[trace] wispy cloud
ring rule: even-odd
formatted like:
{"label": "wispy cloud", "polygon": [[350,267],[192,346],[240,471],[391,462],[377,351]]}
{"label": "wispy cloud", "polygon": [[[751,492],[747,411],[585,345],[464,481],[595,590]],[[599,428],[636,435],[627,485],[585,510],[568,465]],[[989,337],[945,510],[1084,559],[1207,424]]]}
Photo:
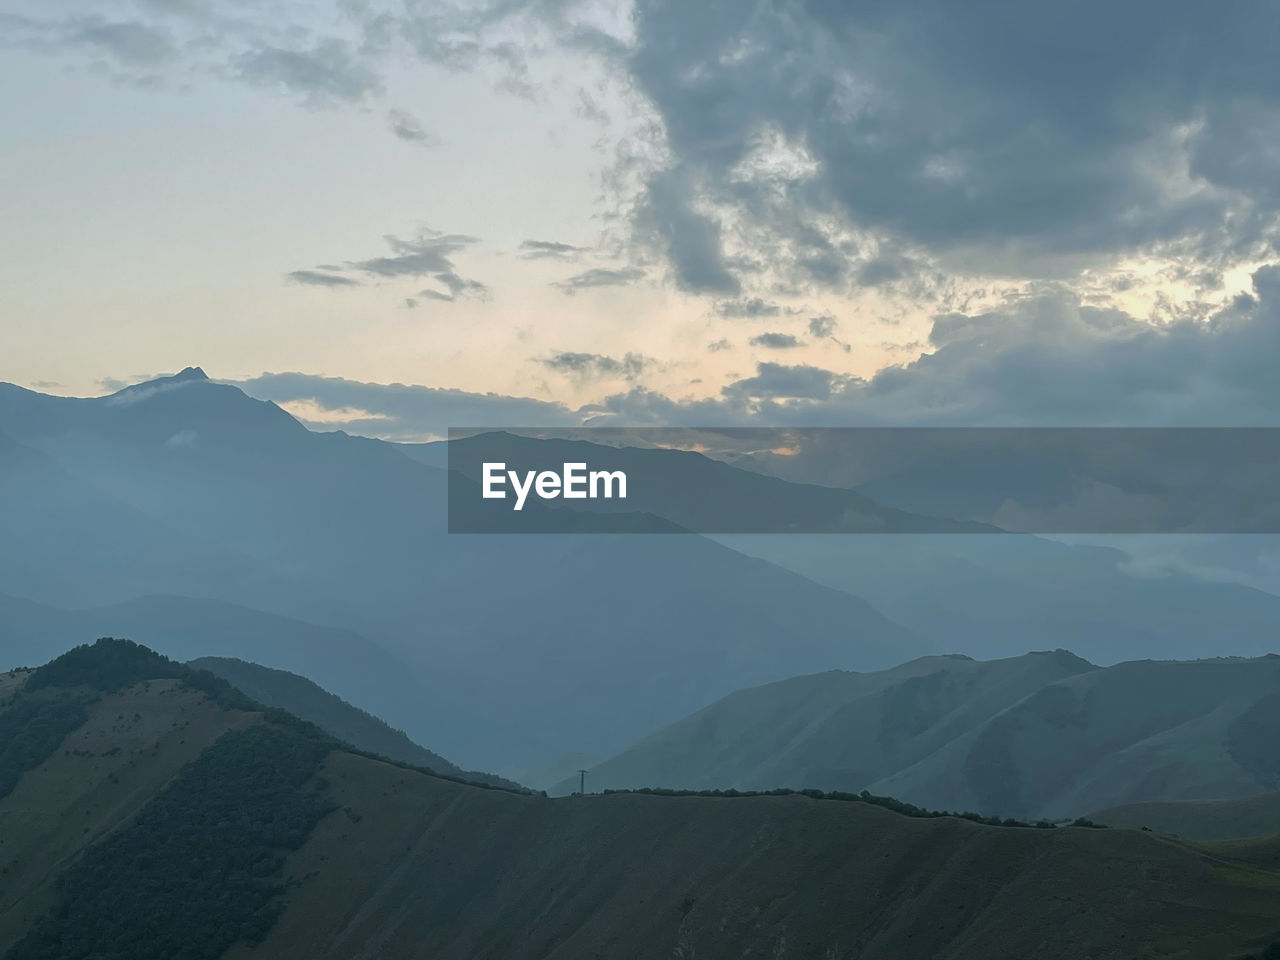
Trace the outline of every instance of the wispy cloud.
{"label": "wispy cloud", "polygon": [[585,289],[629,285],[644,278],[645,271],[638,268],[609,269],[605,268],[592,268],[555,284],[567,294],[571,295]]}

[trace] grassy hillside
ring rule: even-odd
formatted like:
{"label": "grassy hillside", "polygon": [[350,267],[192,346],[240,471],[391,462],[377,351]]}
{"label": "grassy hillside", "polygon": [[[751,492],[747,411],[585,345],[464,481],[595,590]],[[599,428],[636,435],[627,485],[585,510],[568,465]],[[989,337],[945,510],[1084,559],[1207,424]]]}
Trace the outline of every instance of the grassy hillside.
{"label": "grassy hillside", "polygon": [[204,657],[192,661],[187,665],[194,669],[207,671],[223,679],[259,703],[280,709],[315,724],[333,737],[366,751],[400,762],[431,769],[437,772],[474,781],[519,788],[517,784],[487,773],[463,770],[439,755],[415,743],[403,732],[393,728],[375,716],[353,706],[304,677],[234,658]]}
{"label": "grassy hillside", "polygon": [[[1103,808],[1135,802],[1238,799],[1274,790],[1280,783],[1280,656],[1173,662],[1143,661],[1098,668],[1062,650],[984,663],[956,657],[924,658],[875,674],[825,673],[740,691],[656,733],[587,773],[592,788],[656,786],[683,788],[730,787],[763,789],[782,787],[872,791],[934,809],[969,810],[1027,819],[1072,818]],[[564,781],[555,792],[568,793],[577,783]]]}
{"label": "grassy hillside", "polygon": [[[592,789],[647,787],[768,789],[777,787],[861,790],[882,777],[915,763],[1047,684],[1097,668],[1062,650],[985,663],[959,656],[925,657],[879,673],[826,672],[739,691],[656,733],[589,772]],[[577,779],[560,784],[556,792],[576,791]]]}
{"label": "grassy hillside", "polygon": [[1159,833],[1175,835],[1188,839],[1212,841],[1280,835],[1280,791],[1240,800],[1168,803],[1147,803],[1116,807],[1091,814],[1089,819],[1112,826],[1136,829],[1146,828]]}
{"label": "grassy hillside", "polygon": [[97,646],[38,671],[0,678],[0,718],[30,699],[79,704],[87,719],[23,774],[0,806],[0,956],[25,958],[192,958],[457,958],[702,957],[1021,958],[1241,957],[1261,954],[1280,934],[1280,852],[1274,843],[1200,849],[1138,831],[995,827],[949,818],[911,818],[871,804],[794,796],[726,798],[615,794],[558,800],[467,785],[345,750],[317,729],[277,711],[264,712],[226,685],[129,646]]}
{"label": "grassy hillside", "polygon": [[1238,799],[1274,790],[1280,782],[1280,705],[1280,656],[1251,659],[1228,658],[1197,661],[1141,661],[1121,664],[1052,683],[911,767],[869,785],[869,789],[928,806],[983,810],[1018,817],[1062,817],[1137,802]]}

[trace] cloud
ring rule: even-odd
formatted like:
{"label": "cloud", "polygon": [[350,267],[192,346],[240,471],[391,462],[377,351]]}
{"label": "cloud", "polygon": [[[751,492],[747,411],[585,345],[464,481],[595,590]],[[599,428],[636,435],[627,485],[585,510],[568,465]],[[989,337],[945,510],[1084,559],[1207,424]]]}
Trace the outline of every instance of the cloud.
{"label": "cloud", "polygon": [[384,239],[392,251],[392,255],[372,258],[351,263],[351,267],[377,276],[391,278],[437,276],[443,274],[452,274],[454,269],[451,256],[477,242],[477,238],[459,234],[442,234],[431,231],[423,231],[418,237],[407,240],[388,235]]}
{"label": "cloud", "polygon": [[606,379],[623,379],[632,380],[654,365],[654,361],[639,354],[628,352],[621,358],[598,354],[575,352],[561,352],[538,361],[550,370],[568,374],[579,380]]}
{"label": "cloud", "polygon": [[171,33],[138,21],[110,21],[98,15],[68,20],[64,28],[66,38],[71,42],[95,48],[108,54],[120,64],[145,68],[155,68],[172,62],[177,56],[177,48]]}
{"label": "cloud", "polygon": [[808,324],[808,328],[811,335],[816,338],[823,339],[833,337],[836,324],[835,317],[828,315],[817,316],[811,317]]}
{"label": "cloud", "polygon": [[279,406],[296,418],[309,425],[350,425],[356,423],[365,424],[378,421],[389,421],[392,416],[356,407],[329,407],[314,397],[300,397],[295,399],[278,402]]}
{"label": "cloud", "polygon": [[643,242],[663,250],[671,266],[676,287],[697,294],[731,295],[739,293],[740,283],[727,264],[721,241],[721,227],[717,221],[695,209],[693,201],[696,192],[693,178],[684,167],[677,167],[653,177],[641,203],[635,224],[637,235]]}
{"label": "cloud", "polygon": [[727,393],[737,393],[754,398],[792,398],[826,400],[832,395],[833,386],[842,379],[831,371],[808,365],[785,365],[768,362],[757,363],[756,376],[740,380],[725,388]]}
{"label": "cloud", "polygon": [[761,318],[777,316],[783,311],[778,304],[764,300],[758,297],[751,298],[721,301],[716,304],[714,308],[715,313],[724,318]]}
{"label": "cloud", "polygon": [[636,217],[637,239],[667,257],[681,287],[699,292],[732,291],[741,279],[732,251],[745,245],[788,284],[836,289],[930,282],[936,265],[952,273],[1033,278],[1074,276],[1081,267],[1131,255],[1186,257],[1207,264],[1248,262],[1275,248],[1280,194],[1274,160],[1280,141],[1280,76],[1271,68],[1280,7],[1253,2],[1213,10],[1193,0],[1173,0],[1158,11],[1092,0],[1070,5],[956,5],[934,0],[857,5],[833,0],[763,6],[718,0],[693,5],[666,0],[637,0],[634,11],[635,42],[622,65],[661,118],[669,159],[652,177]]}
{"label": "cloud", "polygon": [[326,287],[344,287],[360,285],[359,281],[345,276],[313,270],[294,270],[286,274],[287,279],[299,284]]}
{"label": "cloud", "polygon": [[96,382],[99,388],[106,393],[116,393],[132,386],[171,375],[164,373],[145,373],[143,374],[134,374],[124,378],[114,377],[99,378]]}
{"label": "cloud", "polygon": [[553,241],[535,240],[530,239],[522,242],[520,247],[522,259],[546,259],[571,260],[586,252],[586,248],[566,243]]}
{"label": "cloud", "polygon": [[827,340],[834,344],[847,353],[852,351],[851,345],[837,338],[834,334],[837,325],[835,317],[828,314],[814,316],[809,319],[808,328],[811,336],[819,340]]}
{"label": "cloud", "polygon": [[[349,429],[381,436],[439,435],[449,426],[527,425],[801,425],[1273,426],[1280,396],[1280,266],[1258,269],[1251,290],[1209,317],[1155,325],[1120,311],[1087,305],[1067,287],[1055,286],[1014,298],[987,312],[942,314],[934,322],[928,353],[909,364],[885,369],[866,380],[810,365],[758,364],[754,375],[726,385],[718,396],[679,400],[636,385],[577,409],[541,401],[396,384],[389,386],[292,374],[267,374],[241,384],[251,395],[279,401],[310,397],[330,408],[358,408],[387,418]],[[632,379],[658,363],[648,358],[565,352],[541,361],[546,367],[579,377]]]}
{"label": "cloud", "polygon": [[384,239],[391,251],[391,255],[347,262],[344,266],[322,265],[313,270],[294,270],[286,276],[294,282],[318,286],[339,287],[359,285],[361,281],[352,277],[351,273],[362,273],[375,278],[389,280],[430,278],[440,287],[423,289],[404,301],[406,306],[417,305],[407,302],[420,297],[444,302],[454,302],[464,298],[487,299],[491,294],[490,288],[482,282],[461,276],[456,270],[453,260],[454,255],[477,242],[477,238],[460,234],[444,234],[436,231],[424,230],[411,240],[388,235]]}
{"label": "cloud", "polygon": [[721,338],[708,344],[706,349],[710,352],[719,352],[731,349],[732,346],[729,340],[725,338]]}
{"label": "cloud", "polygon": [[[449,427],[486,427],[512,425],[555,427],[580,424],[581,416],[560,404],[538,400],[415,385],[369,383],[339,378],[293,373],[267,373],[235,383],[251,396],[279,403],[308,425],[323,429],[333,429],[332,412],[367,413],[368,417],[341,421],[344,430],[364,435],[401,440],[433,439],[446,435]],[[306,414],[320,413],[320,419],[310,420]]]}
{"label": "cloud", "polygon": [[412,144],[425,147],[436,146],[440,144],[440,139],[425,129],[418,119],[409,113],[399,109],[390,109],[387,115],[388,128],[397,138]]}
{"label": "cloud", "polygon": [[318,41],[311,49],[293,49],[275,46],[263,46],[233,56],[231,65],[236,76],[255,85],[277,88],[289,93],[301,96],[311,105],[320,106],[337,102],[358,103],[382,91],[382,82],[374,70],[354,57],[347,43],[337,37]]}
{"label": "cloud", "polygon": [[592,268],[555,284],[567,294],[571,295],[581,290],[590,288],[628,285],[641,279],[646,275],[642,269],[636,268],[609,269],[604,268]]}
{"label": "cloud", "polygon": [[749,345],[771,349],[788,349],[800,347],[804,344],[793,335],[776,332],[766,332],[753,337],[749,341]]}

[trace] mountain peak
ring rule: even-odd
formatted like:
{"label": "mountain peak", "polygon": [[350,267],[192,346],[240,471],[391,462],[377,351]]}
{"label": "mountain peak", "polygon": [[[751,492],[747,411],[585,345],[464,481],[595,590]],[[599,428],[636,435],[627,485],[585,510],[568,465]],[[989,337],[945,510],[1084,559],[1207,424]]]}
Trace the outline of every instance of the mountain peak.
{"label": "mountain peak", "polygon": [[188,366],[170,378],[171,381],[202,380],[208,380],[208,377],[201,367],[197,366]]}

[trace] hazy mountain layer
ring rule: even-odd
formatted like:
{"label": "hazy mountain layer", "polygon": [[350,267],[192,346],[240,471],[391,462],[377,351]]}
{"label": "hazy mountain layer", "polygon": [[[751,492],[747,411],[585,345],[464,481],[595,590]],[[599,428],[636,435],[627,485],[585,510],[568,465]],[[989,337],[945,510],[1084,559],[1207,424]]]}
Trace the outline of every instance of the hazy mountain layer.
{"label": "hazy mountain layer", "polygon": [[1232,654],[1253,657],[1276,650],[1275,624],[1280,622],[1280,597],[1236,583],[1209,581],[1170,571],[1135,569],[1126,553],[1109,547],[1068,545],[1031,536],[954,534],[931,536],[740,536],[715,538],[732,548],[786,567],[818,582],[865,598],[885,614],[932,641],[935,649],[961,652],[981,658],[1015,656],[1029,649],[1068,648],[1095,663],[1108,664],[1134,659],[1180,659]]}
{"label": "hazy mountain layer", "polygon": [[874,782],[870,789],[946,809],[983,809],[1011,816],[1072,816],[1106,807],[1154,801],[1238,799],[1278,788],[1280,778],[1280,655],[1253,659],[1126,663],[1052,683],[910,767]]}
{"label": "hazy mountain layer", "polygon": [[251,557],[227,574],[210,565],[178,590],[168,562],[157,562],[158,574],[123,551],[111,560],[129,573],[102,577],[108,559],[76,551],[77,526],[40,534],[62,536],[39,575],[27,575],[21,595],[72,606],[125,601],[145,593],[186,593],[357,632],[407,665],[420,694],[408,701],[389,687],[385,718],[470,767],[536,766],[573,751],[607,755],[643,734],[739,687],[820,669],[883,667],[924,651],[921,641],[858,598],[693,536],[451,536],[445,532],[445,472],[414,461],[393,445],[340,434],[312,434],[281,410],[189,370],[174,378],[138,385],[106,398],[70,401],[9,387],[0,390],[0,428],[77,480],[78,488],[24,486],[26,500],[52,518],[89,510],[86,490],[160,526],[154,536],[137,526],[143,544],[196,541],[220,557]]}
{"label": "hazy mountain layer", "polygon": [[[1096,668],[1064,651],[981,663],[962,656],[922,658],[880,673],[825,672],[739,691],[650,736],[623,753],[589,770],[593,790],[642,787],[771,789],[778,787],[858,790],[929,755],[1046,684]],[[559,785],[558,793],[577,788],[577,778]]]}
{"label": "hazy mountain layer", "polygon": [[316,725],[329,734],[360,749],[397,761],[431,769],[436,772],[470,780],[515,788],[519,785],[487,773],[463,770],[439,755],[414,742],[402,731],[394,729],[372,714],[355,707],[302,676],[238,659],[214,657],[201,657],[189,662],[187,666],[212,673],[263,705],[284,710]]}
{"label": "hazy mountain layer", "polygon": [[[1280,657],[1176,662],[1140,661],[1099,669],[1065,651],[987,662],[942,657],[926,658],[875,674],[830,673],[801,677],[738,692],[646,738],[587,774],[594,788],[652,786],[677,787],[866,789],[934,809],[977,810],[1015,817],[1074,817],[1105,807],[1142,801],[1242,798],[1280,786],[1280,693]],[[566,780],[559,792],[575,788]]]}

